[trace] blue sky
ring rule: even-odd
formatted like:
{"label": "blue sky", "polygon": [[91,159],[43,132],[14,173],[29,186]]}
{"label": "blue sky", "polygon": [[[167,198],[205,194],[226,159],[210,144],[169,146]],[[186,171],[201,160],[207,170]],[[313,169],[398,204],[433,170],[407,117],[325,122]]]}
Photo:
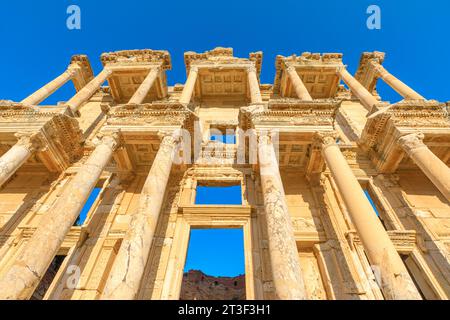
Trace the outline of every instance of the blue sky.
{"label": "blue sky", "polygon": [[[262,0],[256,1],[229,0],[225,2],[213,1],[114,1],[77,0],[39,1],[26,0],[22,1],[0,1],[0,37],[1,41],[0,60],[1,73],[0,82],[0,98],[19,101],[64,71],[73,54],[88,54],[96,74],[101,71],[100,56],[103,52],[127,49],[167,49],[172,55],[173,70],[168,72],[168,84],[184,83],[186,76],[183,58],[184,51],[202,52],[218,46],[233,47],[237,57],[248,57],[249,52],[262,50],[264,54],[261,79],[263,83],[272,83],[275,69],[274,62],[277,54],[288,55],[306,52],[340,52],[344,54],[344,60],[352,74],[357,69],[361,52],[377,50],[387,52],[385,65],[388,70],[427,98],[443,101],[450,100],[449,78],[450,72],[450,50],[449,31],[450,1],[434,0],[425,1],[413,0],[371,0],[273,1]],[[224,231],[216,232],[194,231],[191,240],[201,245],[188,259],[187,268],[201,268],[212,274],[228,273],[232,275],[243,273],[242,235],[235,231]],[[382,30],[369,30],[366,26],[366,8],[372,4],[376,4],[381,8]],[[69,30],[66,26],[66,8],[73,3],[81,7],[81,30]],[[47,103],[68,100],[74,92],[73,85],[69,83],[45,102]],[[385,85],[380,85],[379,90],[383,98],[394,102],[400,99],[398,95]],[[220,192],[219,199],[227,199],[226,195]],[[221,250],[212,251],[217,244]]]}

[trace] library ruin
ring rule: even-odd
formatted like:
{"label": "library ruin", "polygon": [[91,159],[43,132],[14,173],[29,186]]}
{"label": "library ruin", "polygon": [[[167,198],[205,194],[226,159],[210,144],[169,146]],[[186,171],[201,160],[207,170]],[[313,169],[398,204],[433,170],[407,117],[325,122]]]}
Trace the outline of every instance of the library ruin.
{"label": "library ruin", "polygon": [[[128,50],[101,54],[103,70],[95,76],[86,55],[75,55],[62,74],[20,102],[0,100],[0,299],[72,299],[76,300],[111,299],[180,299],[190,230],[197,228],[242,228],[244,240],[246,299],[336,300],[347,299],[420,299],[447,300],[450,296],[450,120],[446,103],[426,99],[383,67],[385,55],[380,52],[363,53],[355,76],[349,73],[340,53],[310,53],[276,57],[274,84],[260,83],[262,52],[250,53],[248,58],[235,57],[231,48],[217,48],[203,53],[189,52],[184,53],[187,83],[168,86],[166,72],[172,68],[170,52],[159,50]],[[241,205],[198,205],[195,200],[197,186],[241,186]],[[67,101],[52,105],[40,104],[70,80],[77,93]],[[377,80],[383,81],[404,98],[398,103],[387,103],[377,92]],[[79,216],[94,189],[99,190],[85,218]],[[219,135],[235,137],[222,140]]]}

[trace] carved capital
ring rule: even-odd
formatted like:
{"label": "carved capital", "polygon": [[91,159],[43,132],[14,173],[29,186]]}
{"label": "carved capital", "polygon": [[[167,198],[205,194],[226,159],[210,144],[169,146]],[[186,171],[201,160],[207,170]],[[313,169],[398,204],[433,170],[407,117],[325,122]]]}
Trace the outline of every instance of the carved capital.
{"label": "carved capital", "polygon": [[247,67],[247,73],[255,73],[256,75],[256,71],[257,71],[255,66],[253,65],[251,65]]}
{"label": "carved capital", "polygon": [[374,72],[377,77],[382,77],[388,74],[389,74],[387,70],[379,63],[377,61],[371,60],[370,62],[370,66],[371,68]]}
{"label": "carved capital", "polygon": [[289,73],[293,72],[297,72],[295,67],[291,64],[286,64],[286,71]]}
{"label": "carved capital", "polygon": [[46,146],[45,138],[41,132],[19,132],[15,134],[15,136],[18,140],[16,145],[18,145],[22,146],[26,148],[32,153],[43,150]]}
{"label": "carved capital", "polygon": [[158,132],[158,136],[160,137],[161,141],[161,147],[173,147],[181,141],[181,133],[179,130],[171,131],[164,131],[162,130]]}
{"label": "carved capital", "polygon": [[189,70],[190,74],[191,72],[195,73],[198,73],[199,69],[198,66],[191,66]]}
{"label": "carved capital", "polygon": [[333,132],[316,132],[313,138],[313,142],[312,144],[314,149],[321,149],[325,148],[329,146],[336,145],[336,140],[338,136],[337,132],[331,131]]}
{"label": "carved capital", "polygon": [[277,143],[278,136],[278,132],[274,130],[260,130],[257,132],[258,142],[260,144],[266,144],[264,145],[274,144],[276,141]]}
{"label": "carved capital", "polygon": [[416,149],[425,147],[427,146],[423,143],[424,135],[424,134],[420,132],[410,134],[400,137],[398,140],[399,145],[403,148],[403,150],[409,154],[415,150]]}
{"label": "carved capital", "polygon": [[66,71],[72,79],[78,76],[81,71],[81,67],[80,66],[75,64],[76,65],[70,65]]}
{"label": "carved capital", "polygon": [[113,150],[115,150],[122,146],[124,143],[122,134],[120,130],[115,130],[117,131],[112,131],[102,132],[97,135],[97,141],[93,143],[97,146],[100,145],[106,145],[112,149]]}

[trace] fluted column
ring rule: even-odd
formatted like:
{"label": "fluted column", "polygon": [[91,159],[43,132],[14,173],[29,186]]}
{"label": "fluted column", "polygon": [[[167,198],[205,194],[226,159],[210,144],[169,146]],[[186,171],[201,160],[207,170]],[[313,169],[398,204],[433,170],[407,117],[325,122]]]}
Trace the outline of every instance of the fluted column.
{"label": "fluted column", "polygon": [[143,82],[139,87],[132,97],[129,102],[131,104],[141,104],[144,100],[148,93],[152,87],[159,74],[160,70],[160,67],[155,67],[150,69],[150,71],[147,76]]}
{"label": "fluted column", "polygon": [[318,137],[322,144],[322,153],[326,163],[336,183],[337,187],[359,236],[371,265],[379,278],[380,282],[379,284],[386,299],[401,300],[413,300],[421,298],[410,276],[386,231],[382,225],[370,203],[337,144],[333,135],[318,136]]}
{"label": "fluted column", "polygon": [[247,70],[248,80],[251,99],[251,103],[262,103],[262,98],[260,90],[260,88],[256,73],[256,67],[252,65],[252,66],[248,67]]}
{"label": "fluted column", "polygon": [[293,300],[306,299],[306,293],[294,234],[294,230],[291,218],[289,213],[274,147],[270,136],[266,134],[259,135],[258,152],[262,190],[263,194],[268,232],[269,250],[271,261],[275,293],[278,299],[289,300]]}
{"label": "fluted column", "polygon": [[42,146],[43,142],[40,133],[17,133],[16,136],[18,138],[18,142],[10,149],[0,158],[0,187],[28,160],[30,156]]}
{"label": "fluted column", "polygon": [[189,71],[188,79],[187,80],[183,89],[179,102],[184,105],[188,105],[191,101],[194,92],[195,86],[198,76],[198,67],[192,66]]}
{"label": "fluted column", "polygon": [[56,78],[23,100],[22,99],[21,103],[31,105],[38,105],[52,94],[61,87],[76,76],[79,71],[78,67],[69,67],[66,71]]}
{"label": "fluted column", "polygon": [[102,298],[105,300],[130,300],[135,299],[139,289],[149,255],[152,243],[162,206],[167,185],[169,178],[174,156],[179,140],[178,136],[165,134],[141,192],[138,209],[133,215],[127,232],[124,238],[111,270]]}
{"label": "fluted column", "polygon": [[375,61],[371,61],[371,64],[376,73],[378,77],[380,77],[393,89],[406,99],[419,100],[425,99],[419,94],[400,80],[388,72],[382,65]]}
{"label": "fluted column", "polygon": [[358,98],[366,109],[370,111],[374,105],[379,103],[377,99],[358,81],[347,71],[345,67],[342,67],[337,70],[337,73],[350,89],[353,94]]}
{"label": "fluted column", "polygon": [[288,75],[292,82],[294,88],[299,99],[304,100],[310,101],[313,100],[307,89],[304,84],[297,72],[295,67],[293,66],[289,66],[285,69]]}
{"label": "fluted column", "polygon": [[77,113],[80,106],[92,97],[92,96],[101,86],[113,72],[111,69],[105,68],[102,71],[66,103],[69,106],[73,113]]}
{"label": "fluted column", "polygon": [[90,156],[58,198],[55,203],[41,219],[39,225],[31,238],[13,264],[0,280],[0,300],[11,299],[28,299],[44,275],[52,260],[57,253],[66,236],[75,222],[105,167],[109,162],[118,144],[118,134],[110,134],[103,137]]}
{"label": "fluted column", "polygon": [[450,201],[450,168],[443,162],[423,143],[424,135],[421,133],[412,133],[399,138],[398,142],[403,149],[414,162],[439,190],[444,195],[446,199]]}

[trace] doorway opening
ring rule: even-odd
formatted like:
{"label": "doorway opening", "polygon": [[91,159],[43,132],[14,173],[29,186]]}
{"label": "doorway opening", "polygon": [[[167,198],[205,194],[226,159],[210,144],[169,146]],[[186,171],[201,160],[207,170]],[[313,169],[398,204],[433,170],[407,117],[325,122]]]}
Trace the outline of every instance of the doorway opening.
{"label": "doorway opening", "polygon": [[244,233],[242,228],[230,229],[197,229],[193,228],[190,232],[190,237],[185,265],[180,297],[181,300],[246,300],[245,268],[244,243]]}

